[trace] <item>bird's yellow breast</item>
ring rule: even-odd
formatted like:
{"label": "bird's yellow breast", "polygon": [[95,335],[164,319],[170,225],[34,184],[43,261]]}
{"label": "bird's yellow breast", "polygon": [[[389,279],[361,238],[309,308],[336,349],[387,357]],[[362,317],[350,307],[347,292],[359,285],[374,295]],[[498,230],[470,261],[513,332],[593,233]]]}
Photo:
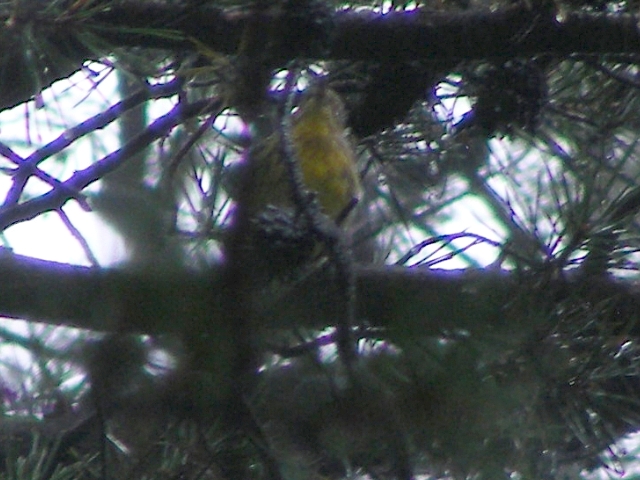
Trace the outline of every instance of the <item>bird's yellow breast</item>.
{"label": "bird's yellow breast", "polygon": [[[291,139],[306,188],[316,193],[319,204],[325,214],[336,221],[340,221],[356,203],[360,194],[360,184],[354,149],[347,136],[342,117],[342,103],[336,92],[326,89],[307,94],[292,119]],[[248,165],[250,170],[249,195],[245,198],[249,212],[258,213],[269,204],[280,207],[291,207],[293,198],[290,179],[287,173],[285,159],[279,157],[283,154],[279,132],[265,139],[260,147],[255,149]]]}
{"label": "bird's yellow breast", "polygon": [[313,94],[304,100],[294,118],[292,130],[292,141],[295,148],[306,187],[317,193],[319,203],[326,214],[333,219],[339,218],[347,208],[352,207],[360,195],[360,185],[354,149],[346,136],[345,128],[341,117],[342,102],[334,91],[327,90]]}

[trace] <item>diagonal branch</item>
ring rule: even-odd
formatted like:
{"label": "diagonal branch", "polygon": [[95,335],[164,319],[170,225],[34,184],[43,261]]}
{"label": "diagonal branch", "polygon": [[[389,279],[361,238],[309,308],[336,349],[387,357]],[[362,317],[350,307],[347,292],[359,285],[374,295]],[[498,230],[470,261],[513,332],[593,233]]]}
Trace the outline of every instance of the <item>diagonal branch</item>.
{"label": "diagonal branch", "polygon": [[79,190],[70,190],[68,185],[52,179],[37,168],[40,163],[54,155],[59,153],[81,137],[101,129],[116,120],[126,111],[149,99],[156,99],[174,95],[180,90],[181,80],[174,80],[163,84],[152,86],[141,90],[112,106],[106,110],[64,132],[57,138],[33,153],[24,159],[3,146],[0,150],[1,153],[19,166],[12,174],[13,180],[12,185],[5,198],[3,209],[17,205],[24,188],[29,178],[33,175],[46,181],[56,189],[60,189],[71,198],[77,198]]}
{"label": "diagonal branch", "polygon": [[[21,170],[28,161],[16,153],[9,147],[0,141],[0,154],[18,166],[18,169],[11,170],[11,174],[19,175]],[[66,188],[61,181],[47,173],[34,166],[27,166],[26,171],[37,178],[48,184],[55,189],[57,188],[63,190]],[[89,210],[89,207],[84,199],[78,192],[68,191],[67,193],[78,201],[85,210]],[[10,196],[8,194],[4,204],[12,204],[16,203],[22,190],[20,189],[17,193],[18,197],[13,201],[9,201],[9,199],[14,197],[15,193]],[[25,184],[28,177],[24,179],[22,187]],[[17,184],[15,178],[12,188]]]}
{"label": "diagonal branch", "polygon": [[54,189],[39,197],[5,209],[0,212],[0,230],[3,230],[14,224],[32,219],[44,212],[59,209],[69,200],[75,197],[69,192],[78,192],[117,168],[129,158],[148,146],[152,142],[168,133],[174,128],[186,120],[195,116],[212,112],[220,108],[220,101],[207,99],[184,105],[179,103],[168,113],[154,121],[145,131],[133,138],[122,147],[99,160],[86,169],[78,171],[63,183],[64,189]]}

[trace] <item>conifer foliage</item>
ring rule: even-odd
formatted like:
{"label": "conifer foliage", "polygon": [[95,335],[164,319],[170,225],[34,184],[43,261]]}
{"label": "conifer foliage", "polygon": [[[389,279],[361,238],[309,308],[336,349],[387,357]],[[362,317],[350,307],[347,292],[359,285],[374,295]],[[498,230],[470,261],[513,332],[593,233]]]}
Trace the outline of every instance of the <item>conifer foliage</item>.
{"label": "conifer foliage", "polygon": [[[0,479],[145,479],[294,480],[355,478],[556,479],[622,475],[637,468],[637,446],[626,438],[640,430],[640,166],[640,33],[635,2],[424,0],[411,1],[246,0],[0,0],[0,339]],[[44,250],[56,241],[77,260],[63,263],[26,256],[22,247],[35,242]],[[117,264],[108,264],[99,238],[118,234],[124,253]]]}

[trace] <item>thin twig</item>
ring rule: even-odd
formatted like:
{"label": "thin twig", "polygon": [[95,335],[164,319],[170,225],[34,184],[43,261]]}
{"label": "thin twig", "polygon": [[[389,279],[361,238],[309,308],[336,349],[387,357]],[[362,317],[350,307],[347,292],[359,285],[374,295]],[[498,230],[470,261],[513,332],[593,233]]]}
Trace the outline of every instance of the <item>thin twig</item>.
{"label": "thin twig", "polygon": [[426,239],[415,245],[394,264],[399,265],[404,265],[412,258],[419,254],[426,247],[442,242],[450,244],[455,240],[463,238],[468,238],[473,240],[472,245],[475,245],[481,243],[486,243],[497,248],[505,248],[501,242],[494,241],[480,235],[468,232],[460,232],[460,233],[441,235]]}
{"label": "thin twig", "polygon": [[71,234],[78,242],[83,250],[86,256],[90,263],[94,266],[99,266],[99,262],[93,253],[89,245],[84,237],[81,233],[70,220],[68,216],[61,207],[57,212],[63,223],[67,228]]}

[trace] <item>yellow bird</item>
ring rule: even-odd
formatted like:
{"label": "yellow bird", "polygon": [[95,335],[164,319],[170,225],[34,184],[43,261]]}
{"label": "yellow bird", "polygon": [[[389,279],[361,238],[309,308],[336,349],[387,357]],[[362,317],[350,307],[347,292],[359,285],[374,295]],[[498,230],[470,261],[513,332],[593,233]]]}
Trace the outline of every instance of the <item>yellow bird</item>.
{"label": "yellow bird", "polygon": [[[338,223],[342,222],[358,201],[361,189],[354,148],[346,134],[344,105],[336,92],[324,87],[309,89],[292,118],[291,139],[306,188],[316,193],[320,207],[325,214]],[[280,156],[282,152],[279,135],[272,135],[254,150],[249,166],[250,172],[250,179],[245,185],[249,190],[245,197],[248,210],[252,213],[259,213],[268,205],[286,208],[292,207],[292,188],[284,160]]]}

